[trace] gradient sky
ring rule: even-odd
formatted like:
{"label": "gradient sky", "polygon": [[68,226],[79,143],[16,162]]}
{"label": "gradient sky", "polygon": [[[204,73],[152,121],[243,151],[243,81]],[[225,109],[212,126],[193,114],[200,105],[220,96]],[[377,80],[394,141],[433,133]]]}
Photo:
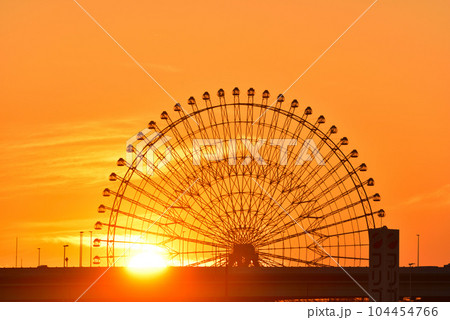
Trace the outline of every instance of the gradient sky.
{"label": "gradient sky", "polygon": [[[0,203],[2,222],[0,226],[0,266],[14,266],[15,236],[20,238],[19,262],[23,258],[23,266],[37,266],[37,246],[42,248],[41,262],[53,266],[62,264],[62,243],[72,243],[68,251],[71,266],[78,263],[78,231],[90,231],[99,217],[96,211],[109,174],[115,170],[115,159],[125,156],[124,143],[164,110],[171,111],[174,103],[72,0],[22,1],[4,0],[0,2],[0,119]],[[302,107],[310,105],[316,115],[325,114],[328,125],[335,124],[339,129],[339,136],[347,136],[352,147],[358,149],[361,161],[367,163],[387,214],[385,222],[390,228],[399,228],[401,237],[401,265],[416,261],[416,233],[421,235],[421,265],[441,265],[450,262],[449,232],[450,218],[450,128],[449,85],[450,71],[450,1],[381,0],[328,51],[286,94],[287,102],[297,97]],[[192,95],[199,98],[204,91],[214,93],[221,87],[229,94],[235,85],[243,90],[254,87],[259,95],[266,88],[275,96],[287,88],[373,1],[151,1],[95,1],[79,0],[80,4],[182,104]]]}

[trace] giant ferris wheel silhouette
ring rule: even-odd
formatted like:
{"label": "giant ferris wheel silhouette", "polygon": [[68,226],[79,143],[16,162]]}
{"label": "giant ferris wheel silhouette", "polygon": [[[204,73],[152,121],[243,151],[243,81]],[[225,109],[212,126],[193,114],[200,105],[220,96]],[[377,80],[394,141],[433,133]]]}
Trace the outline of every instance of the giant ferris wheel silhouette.
{"label": "giant ferris wheel silhouette", "polygon": [[[369,266],[369,229],[373,228],[384,215],[384,210],[373,211],[373,202],[380,201],[380,195],[371,191],[375,180],[367,176],[367,165],[359,161],[358,151],[350,147],[349,139],[339,136],[337,126],[327,125],[324,115],[315,116],[311,107],[300,107],[299,101],[286,102],[284,95],[278,95],[275,105],[269,105],[270,94],[267,90],[258,96],[252,87],[243,95],[238,88],[234,88],[228,97],[221,88],[217,93],[216,103],[206,91],[199,103],[192,97],[188,99],[189,111],[177,103],[171,112],[162,111],[159,121],[150,121],[146,130],[139,133],[126,150],[134,157],[116,161],[120,170],[109,175],[111,186],[104,190],[105,202],[97,208],[101,217],[94,228],[103,234],[93,241],[102,253],[94,257],[94,263],[110,266],[125,265],[135,254],[151,249],[163,253],[169,265],[178,266],[290,267],[295,266]],[[200,146],[197,141],[210,141]]]}

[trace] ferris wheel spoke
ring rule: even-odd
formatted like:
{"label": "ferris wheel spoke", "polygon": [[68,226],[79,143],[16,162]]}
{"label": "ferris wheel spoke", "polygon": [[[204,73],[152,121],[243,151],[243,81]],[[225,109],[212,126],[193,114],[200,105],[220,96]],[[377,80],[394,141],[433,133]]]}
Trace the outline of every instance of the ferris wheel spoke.
{"label": "ferris wheel spoke", "polygon": [[[295,169],[295,161],[289,161],[284,167],[283,165],[283,170],[278,176],[278,177],[283,178],[286,176],[286,172],[294,173]],[[292,148],[289,152],[289,148],[288,150],[288,159],[296,159],[298,156],[298,152],[302,152],[299,150],[295,153]],[[296,140],[298,140],[301,134],[304,125],[301,125],[299,129],[294,135],[296,138]],[[304,139],[310,139],[314,136],[315,132],[315,129],[309,131],[307,137]],[[308,116],[308,115],[305,111],[304,118],[302,118],[304,124],[307,124],[306,120]],[[273,191],[270,187],[268,190],[269,192]]]}
{"label": "ferris wheel spoke", "polygon": [[[292,204],[297,204],[306,202],[311,200],[305,200],[306,197],[302,197],[301,195],[304,194],[304,191],[307,187],[307,182],[303,181],[300,177],[296,176],[294,169],[287,174],[286,173],[287,179],[282,179],[289,182],[288,186],[283,186],[281,191],[278,196],[275,196],[275,201],[283,205],[284,201],[288,201],[284,194],[289,193],[294,194],[293,198],[298,198],[297,203],[293,202]],[[277,184],[273,184],[272,188],[267,192],[270,194],[274,192],[278,186]],[[306,168],[302,170],[307,170]],[[308,174],[311,176],[313,174]]]}
{"label": "ferris wheel spoke", "polygon": [[[225,235],[227,230],[231,230],[232,226],[225,220],[223,216],[219,214],[218,216],[212,217],[210,215],[206,216],[201,215],[200,213],[195,216],[190,216],[202,226],[208,230],[208,234],[214,234],[216,239],[219,239],[223,241],[226,240]],[[227,218],[226,216],[225,214],[225,218]],[[205,233],[205,231],[202,232]]]}
{"label": "ferris wheel spoke", "polygon": [[198,211],[194,211],[189,215],[193,221],[196,221],[199,225],[198,227],[191,223],[184,221],[187,220],[180,217],[180,224],[186,228],[190,230],[194,231],[200,234],[213,240],[225,240],[222,236],[222,229],[223,225],[219,225],[216,221],[209,217],[204,216],[197,212]]}
{"label": "ferris wheel spoke", "polygon": [[[245,202],[249,197],[245,196],[247,193],[247,191],[242,191],[246,189],[244,184],[236,188],[232,188],[232,190],[236,190],[237,191],[232,191],[224,190],[224,192],[219,196],[215,196],[217,200],[226,197],[228,197],[232,199],[234,194],[239,194],[243,196],[239,197],[240,201],[239,207],[243,208],[245,205],[244,201]],[[238,178],[238,177],[239,176],[235,175],[234,176],[230,176],[230,178],[229,179],[224,177],[218,177],[214,182],[220,185],[221,185],[220,181],[227,179],[231,181],[233,177]],[[223,208],[224,212],[230,211],[234,211],[234,209],[232,209],[237,207],[235,206],[233,207],[227,208]],[[218,201],[216,200],[220,204],[224,202],[222,201]],[[240,220],[243,224],[245,221]],[[238,180],[240,179],[236,179],[234,180]]]}
{"label": "ferris wheel spoke", "polygon": [[[183,209],[190,214],[190,216],[194,217],[196,220],[201,221],[199,218],[199,216],[203,218],[202,220],[204,221],[208,219],[205,218],[205,216],[200,215],[199,212],[190,210],[190,206],[188,202],[184,201],[183,201],[182,205],[184,206]],[[205,231],[202,232],[209,237],[212,237]],[[195,200],[196,199],[200,199],[197,197],[191,197]],[[180,223],[186,226],[188,224],[182,223]],[[180,190],[179,193],[181,193],[184,191]],[[182,221],[182,219],[178,219],[178,221]],[[213,208],[210,207],[210,208],[213,212]],[[180,200],[179,202],[181,202]],[[219,227],[218,225],[217,227]],[[207,228],[206,230],[208,230]],[[202,223],[203,225],[203,222]]]}
{"label": "ferris wheel spoke", "polygon": [[[351,173],[343,176],[330,185],[323,189],[312,198],[314,200],[318,200],[322,198],[327,194],[329,194],[338,187],[342,185],[345,181],[349,179],[353,173]],[[347,195],[361,187],[363,186],[361,185],[355,185],[350,189],[345,192],[346,194]],[[305,197],[307,197],[306,194]],[[343,197],[338,197],[341,198]]]}
{"label": "ferris wheel spoke", "polygon": [[[289,202],[289,199],[283,198],[278,200],[274,198],[266,192],[266,193],[270,200],[264,209],[264,214],[262,218],[259,222],[261,227],[263,226],[266,233],[270,232],[286,219],[288,216],[292,216],[292,211],[296,209],[300,205],[311,202],[309,200],[295,203],[293,202]],[[284,205],[284,202],[288,202],[288,206]],[[281,232],[284,230],[277,230]]]}
{"label": "ferris wheel spoke", "polygon": [[285,209],[280,202],[276,200],[273,196],[258,183],[255,183],[259,188],[263,190],[265,194],[265,198],[267,198],[267,203],[263,204],[262,209],[263,213],[258,222],[258,228],[264,229],[264,233],[268,232],[282,221],[289,215],[292,208],[288,207]]}
{"label": "ferris wheel spoke", "polygon": [[[339,168],[343,165],[345,161],[349,161],[348,160],[344,160],[333,167],[310,187],[305,195],[305,197],[307,197],[313,193],[319,186],[323,185],[326,180],[336,173]],[[351,172],[346,172],[346,174],[342,176],[334,183],[330,186],[326,188],[325,192],[328,192],[334,189],[334,188],[338,186],[342,186],[344,181],[346,180],[356,173],[355,171],[349,171]]]}
{"label": "ferris wheel spoke", "polygon": [[283,264],[276,261],[268,258],[266,257],[260,257],[259,259],[261,260],[260,263],[261,264],[265,266],[272,267],[284,267],[284,265]]}
{"label": "ferris wheel spoke", "polygon": [[[260,179],[262,180],[258,180],[258,184],[254,184],[255,188],[263,188],[266,195],[270,200],[265,203],[260,209],[263,213],[261,219],[257,222],[259,223],[259,227],[266,226],[275,219],[275,220],[279,221],[284,219],[286,215],[284,212],[284,214],[279,212],[279,207],[283,208],[283,203],[289,199],[281,194],[277,196],[276,193],[278,193],[277,188],[281,187],[280,186],[279,182],[282,181],[280,178],[277,182],[272,180],[265,184],[265,179]],[[282,180],[290,180],[288,176],[287,177]],[[272,192],[268,190],[272,190]]]}
{"label": "ferris wheel spoke", "polygon": [[[320,178],[320,184],[317,180],[314,185],[310,186],[308,184],[314,177],[318,170],[314,171],[317,167],[323,167],[321,166],[316,166],[313,170],[307,173],[307,179],[302,179],[302,174],[299,175],[295,170],[295,169],[288,174],[291,179],[285,180],[290,182],[287,189],[283,189],[284,193],[280,194],[276,200],[279,201],[283,201],[283,196],[286,192],[286,191],[293,194],[293,198],[299,199],[298,201],[302,202],[308,199],[308,195],[314,193],[317,187],[321,186],[323,183],[330,175],[325,176]],[[307,171],[309,167],[305,166],[306,167],[302,169],[303,173]],[[339,166],[332,169],[333,173],[339,168]],[[324,160],[326,164],[327,157],[325,157]],[[331,151],[330,154],[334,154]]]}
{"label": "ferris wheel spoke", "polygon": [[[245,108],[247,117],[246,120],[241,120],[239,117],[239,120],[244,122],[239,122],[239,127],[242,128],[242,123],[245,123],[245,137],[253,137],[253,133],[254,113],[254,109],[253,104],[249,101],[254,99],[249,96],[248,99],[249,100],[247,105],[243,105],[243,108]],[[240,135],[235,138],[241,137],[244,130],[241,129]],[[244,114],[245,116],[245,111],[241,113]],[[242,150],[241,149],[241,154],[243,154]],[[242,114],[240,113],[239,113],[240,116]]]}
{"label": "ferris wheel spoke", "polygon": [[[206,168],[202,167],[198,167],[200,168],[194,168],[193,172],[195,173],[199,173],[200,175],[203,173],[209,173],[211,177],[217,177],[218,172],[217,171],[217,170],[213,172],[210,172],[210,170],[203,170]],[[214,179],[213,179],[207,178],[209,179],[202,179],[202,181],[214,181]],[[225,190],[225,192],[228,192],[228,190],[223,187],[225,186],[219,186]],[[213,193],[214,195],[215,191],[211,189],[207,190]],[[214,196],[210,195],[210,198]],[[226,204],[222,204],[220,205],[224,205]],[[209,186],[208,184],[207,186]]]}
{"label": "ferris wheel spoke", "polygon": [[263,136],[264,126],[267,114],[268,104],[267,106],[268,101],[268,97],[270,96],[269,92],[267,90],[263,93],[263,97],[262,101],[261,106],[259,109],[259,114],[256,120],[256,122],[252,123],[252,127],[253,126],[257,123],[256,132],[256,137],[261,137]]}
{"label": "ferris wheel spoke", "polygon": [[333,256],[334,259],[338,261],[341,260],[346,260],[363,261],[369,261],[369,258],[358,257],[348,256]]}
{"label": "ferris wheel spoke", "polygon": [[[171,221],[171,223],[175,223],[183,226],[197,232],[201,232],[204,235],[210,238],[214,235],[213,234],[204,229],[195,227],[191,224],[186,223],[179,215],[174,216],[174,210],[172,210],[171,206],[166,207],[164,211],[162,211],[155,209],[143,204],[138,201],[130,199],[122,195],[122,199],[142,208],[153,213],[157,214],[158,219],[153,220],[134,214],[126,212],[119,212],[123,215],[149,223],[154,224],[158,226],[164,226],[165,224],[158,220],[162,217]],[[187,212],[192,212],[189,207],[182,208]],[[197,216],[197,212],[195,210],[193,216]]]}
{"label": "ferris wheel spoke", "polygon": [[[305,236],[310,232],[306,231],[306,232],[302,230],[301,232],[289,233],[285,233],[287,234],[280,237],[274,237],[264,241],[258,243],[258,245],[262,247],[267,246],[274,245],[278,243],[287,241],[288,240],[298,238],[302,236]],[[328,233],[325,235],[320,235],[324,238],[315,240],[322,243],[326,241],[333,241],[333,238],[337,239],[334,241],[339,241],[338,238],[342,238],[348,235],[353,235],[359,233],[363,233],[367,230],[351,230],[351,231],[336,233],[332,234]],[[348,245],[344,244],[339,244],[339,246],[356,246],[356,244],[352,244]],[[316,235],[319,230],[315,230],[311,232],[316,232]],[[300,246],[297,248],[305,248],[307,247]],[[358,244],[363,246],[367,244],[365,244]],[[328,247],[332,247],[332,245],[328,245]],[[287,249],[290,247],[285,247],[283,248]]]}
{"label": "ferris wheel spoke", "polygon": [[[216,225],[218,230],[220,230],[220,228],[225,228],[229,229],[232,228],[232,223],[229,215],[227,214],[223,215],[218,212],[216,211],[215,207],[211,205],[211,202],[207,202],[202,199],[201,202],[202,202],[202,206],[200,206],[204,209],[209,208],[211,211],[216,212],[215,216],[211,216],[213,215],[206,213],[209,211],[207,210],[201,210],[207,214],[207,220],[205,221],[209,221]],[[223,206],[223,202],[220,202],[221,206],[225,213],[226,212],[228,211],[227,207]],[[201,216],[200,213],[197,217],[193,217],[198,220],[198,216]],[[219,221],[216,221],[215,217],[219,219]],[[227,219],[224,220],[223,216]],[[218,224],[220,221],[221,225]]]}
{"label": "ferris wheel spoke", "polygon": [[[218,243],[219,242],[213,242],[197,239],[190,238],[188,237],[176,236],[168,237],[167,235],[161,234],[161,236],[169,238],[160,243],[162,245],[166,245],[170,242],[178,241],[182,241],[186,243],[200,244],[211,247],[211,249],[206,251],[201,251],[204,252],[209,252],[207,253],[215,252],[217,252],[212,249],[217,248],[226,249],[227,247],[226,245]],[[186,254],[191,253],[193,252],[186,251],[178,254]]]}
{"label": "ferris wheel spoke", "polygon": [[[319,172],[321,168],[325,167],[325,165],[321,165],[317,164],[311,168],[312,164],[312,161],[307,161],[304,165],[300,166],[300,167],[297,173],[299,180],[304,181],[305,185],[316,176],[315,175]],[[330,149],[322,158],[324,164],[328,163],[331,158],[336,155],[336,148],[333,143],[329,141],[329,136],[328,135],[320,137],[320,141],[317,147],[318,153],[321,154],[324,152],[321,152],[323,147],[326,146]],[[338,162],[338,164],[342,162],[342,160]]]}
{"label": "ferris wheel spoke", "polygon": [[[195,200],[195,202],[198,202],[198,199],[203,200],[202,198],[198,197],[198,191],[193,191],[195,192],[187,192],[187,194],[191,196],[191,198]],[[198,185],[203,185],[204,188],[203,180],[198,180]],[[193,172],[194,177],[196,174],[196,172],[200,172],[202,171],[200,167],[197,171]],[[215,209],[209,206],[209,208],[211,211],[215,211]],[[177,191],[177,189],[174,190],[178,192],[181,193],[185,191],[181,190]],[[203,203],[200,203],[200,205],[205,205],[204,201]],[[193,216],[196,217],[196,215]],[[178,178],[180,178],[179,176]],[[173,188],[173,185],[172,186]]]}
{"label": "ferris wheel spoke", "polygon": [[[174,144],[169,141],[170,146],[172,151],[172,155],[174,156],[176,163],[172,169],[175,170],[182,170],[186,176],[190,176],[189,172],[196,172],[195,168],[191,162],[185,160],[188,159],[193,158],[193,152],[191,148],[186,144],[186,137],[183,137],[176,128],[176,126],[170,126],[171,132],[173,132],[176,138],[177,144]],[[207,176],[210,172],[205,172],[201,171],[196,173],[203,179],[201,180],[209,181],[212,177],[211,175]],[[195,137],[195,133],[190,126],[187,127],[190,128],[187,136],[192,139]],[[184,153],[184,156],[179,154],[177,146],[179,145]],[[160,158],[164,156],[160,153],[158,155]]]}
{"label": "ferris wheel spoke", "polygon": [[[124,211],[116,209],[117,210],[114,210],[116,214],[120,214],[124,216],[139,220],[143,222],[147,223],[161,227],[165,227],[165,224],[159,221],[159,219],[154,220],[140,216]],[[111,222],[107,224],[104,224],[108,226],[113,226],[118,228],[121,227],[117,224],[111,224]],[[163,212],[156,212],[154,213],[159,213],[158,218],[163,215]],[[113,210],[113,209],[106,207],[108,209]],[[172,221],[175,222],[177,221]]]}
{"label": "ferris wheel spoke", "polygon": [[[320,215],[319,217],[315,217],[308,228],[304,228],[307,232],[311,232],[332,226],[338,225],[344,221],[351,221],[359,219],[365,216],[363,215],[353,217],[349,220],[341,220],[336,223],[327,225],[323,225],[323,222],[328,218],[339,213],[347,210],[352,208],[361,203],[360,200],[349,204],[345,206]],[[313,214],[321,211],[317,209],[313,209],[303,214],[297,218],[288,222],[276,231],[279,233],[285,230],[297,224],[300,219],[309,218],[313,217]]]}
{"label": "ferris wheel spoke", "polygon": [[[320,155],[323,147],[326,146],[330,148],[331,149],[330,153],[334,151],[335,146],[334,142],[331,141],[330,136],[334,133],[333,128],[335,128],[333,125],[327,132],[325,135],[321,130],[320,131],[317,127],[309,132],[307,138],[309,140],[313,138],[315,134],[320,140],[316,147],[317,147],[317,151]],[[308,161],[301,166],[300,165],[297,174],[298,175],[300,180],[303,179],[303,175],[307,172],[312,163],[312,161]],[[299,149],[299,153],[302,152]],[[296,158],[297,158],[299,154],[298,155],[297,153]],[[329,154],[328,152],[327,157]]]}
{"label": "ferris wheel spoke", "polygon": [[[132,188],[137,192],[140,193],[152,201],[164,207],[168,207],[172,204],[166,201],[165,201],[160,197],[158,197],[133,183],[131,181],[127,181],[127,185]],[[109,193],[114,196],[118,196],[118,193],[111,190],[109,190]],[[172,199],[167,199],[172,201],[173,203]]]}
{"label": "ferris wheel spoke", "polygon": [[283,260],[300,263],[303,264],[310,266],[327,266],[325,265],[315,261],[314,262],[297,258],[292,257],[288,256],[284,256],[268,252],[259,252],[259,255],[261,255],[266,258],[272,258],[272,260],[275,259],[283,261]]}
{"label": "ferris wheel spoke", "polygon": [[[349,195],[362,186],[355,186],[350,189],[343,192],[331,199],[318,206],[311,209],[308,213],[315,213],[324,209],[334,203]],[[363,201],[359,200],[354,204],[359,204]],[[346,206],[345,209],[350,208],[349,206]],[[320,196],[323,197],[324,193]],[[317,199],[319,197],[316,197],[316,201]]]}
{"label": "ferris wheel spoke", "polygon": [[[267,157],[267,161],[273,163],[267,167],[266,173],[268,177],[275,177],[270,179],[261,181],[262,185],[269,193],[273,193],[277,189],[279,188],[280,183],[285,181],[289,181],[288,176],[289,174],[293,174],[295,171],[295,162],[291,159],[295,159],[293,153],[287,149],[288,156],[286,160],[290,160],[292,161],[287,161],[287,163],[280,168],[278,161],[280,161],[276,157],[272,156],[272,152],[276,149],[271,147],[269,153]],[[280,156],[281,154],[281,146],[280,148]]]}
{"label": "ferris wheel spoke", "polygon": [[[326,187],[325,190],[321,190],[319,194],[313,198],[307,199],[307,195],[303,199],[299,197],[299,200],[293,202],[286,207],[285,211],[290,212],[295,209],[298,205],[302,204],[306,204],[306,207],[302,208],[303,214],[299,216],[296,220],[311,217],[313,213],[319,212],[319,211],[341,199],[351,194],[351,192],[356,190],[358,186],[354,186],[350,191],[348,190],[341,192],[339,196],[334,196],[323,204],[319,206],[315,206],[319,200],[319,199],[326,198],[326,194],[330,192],[334,189],[336,185],[341,185],[348,178],[348,174],[345,177],[341,178],[337,181],[330,187]],[[287,225],[282,225],[280,229],[274,229],[279,233],[283,232],[287,228],[296,223],[292,221]],[[272,229],[277,227],[283,220],[283,215],[282,218],[277,220],[272,219],[271,223]],[[269,222],[266,223],[269,225]],[[269,231],[272,232],[272,230]]]}
{"label": "ferris wheel spoke", "polygon": [[[312,201],[310,200],[305,200],[298,196],[294,196],[294,198],[298,198],[299,200],[295,202],[289,203],[287,207],[283,203],[290,200],[285,196],[286,192],[295,193],[294,190],[298,192],[302,192],[308,186],[302,181],[300,182],[299,178],[295,176],[295,172],[293,167],[291,172],[287,173],[285,168],[283,178],[279,178],[274,181],[272,180],[268,185],[266,192],[269,194],[274,194],[274,201],[279,205],[287,208],[285,209],[289,210],[293,203],[295,208],[298,204]],[[276,194],[277,188],[281,188],[280,187],[280,182],[284,180],[289,182],[288,187],[284,186],[281,187],[282,188],[281,192],[278,192],[278,197]],[[269,221],[272,222],[274,218],[276,221],[274,225],[283,220],[284,215],[281,216],[281,220],[277,219],[278,215],[272,215]],[[271,212],[269,207],[264,209],[265,215],[269,215],[266,213]],[[264,186],[264,182],[260,183]],[[271,204],[269,202],[268,206]]]}
{"label": "ferris wheel spoke", "polygon": [[[313,179],[319,173],[322,168],[327,168],[327,172],[314,182],[314,183],[311,187],[311,189],[308,189],[308,193],[312,193],[317,187],[317,186],[321,184],[334,174],[338,169],[342,167],[343,163],[349,160],[345,159],[339,161],[333,166],[329,169],[328,169],[326,165],[322,165],[320,166],[318,165],[314,167],[313,171],[310,172],[304,180],[302,180],[305,184],[309,184]],[[326,164],[330,159],[332,155],[335,155],[335,151],[333,148],[324,158],[324,163]]]}
{"label": "ferris wheel spoke", "polygon": [[225,257],[219,256],[220,257],[213,256],[199,261],[194,262],[196,263],[191,263],[186,266],[191,267],[200,266],[206,264],[206,263],[215,261],[216,259],[220,259]]}
{"label": "ferris wheel spoke", "polygon": [[[229,121],[228,108],[225,99],[225,95],[222,89],[218,91],[218,92],[222,123],[226,123],[228,125],[224,125],[222,126],[223,132],[223,136],[222,138],[226,139],[231,138],[230,119]],[[208,104],[209,106],[208,110],[214,117],[214,114],[212,104],[210,100],[208,100]],[[212,120],[212,122],[210,119],[210,123],[215,123],[215,118],[211,116]]]}
{"label": "ferris wheel spoke", "polygon": [[[314,225],[318,225],[319,220],[321,219],[325,219],[329,217],[337,214],[352,208],[356,206],[357,205],[361,204],[361,202],[362,201],[358,200],[347,205],[331,211],[320,216],[320,219],[317,219],[316,221],[311,224],[311,227],[314,227]],[[307,213],[309,215],[310,215],[319,211],[314,209]],[[359,215],[361,216],[355,216],[354,218],[358,219],[364,216],[364,214]]]}
{"label": "ferris wheel spoke", "polygon": [[192,223],[187,222],[179,216],[178,215],[177,220],[179,225],[187,229],[205,237],[206,238],[210,239],[213,241],[222,241],[224,240],[220,235],[218,232],[214,233],[214,228],[211,228],[211,226],[206,227],[206,226],[207,225],[203,224],[204,228],[200,227],[203,225],[197,226],[196,226]]}
{"label": "ferris wheel spoke", "polygon": [[[319,224],[316,227],[312,226],[310,228],[303,230],[300,232],[292,234],[286,237],[284,240],[301,236],[305,236],[309,233],[317,232],[321,230],[327,229],[333,227],[346,224],[359,219],[363,217],[360,216],[354,216],[352,217],[323,225]],[[347,233],[349,234],[353,234],[361,232],[367,232],[367,230],[357,231],[359,230],[353,230]],[[273,244],[277,242],[281,241],[280,239],[279,241],[275,241],[264,243],[262,244],[266,245]],[[345,234],[341,234],[341,236],[343,235]]]}
{"label": "ferris wheel spoke", "polygon": [[[171,239],[173,238],[173,235],[165,233],[160,233],[148,230],[144,230],[127,226],[117,225],[111,226],[113,225],[104,224],[115,228],[116,228],[135,232],[140,234],[143,233],[148,235],[155,236],[160,237],[158,236],[165,237]],[[107,240],[107,242],[115,242],[120,243],[118,242],[123,242],[123,240],[119,240],[113,239],[115,240]],[[136,241],[132,243],[150,244],[152,243]],[[140,239],[139,235],[137,238]]]}
{"label": "ferris wheel spoke", "polygon": [[[179,195],[183,194],[187,190],[189,191],[190,184],[184,189],[174,184],[171,184],[171,189],[167,188],[161,188],[161,183],[157,184],[159,183],[148,176],[137,170],[133,172],[140,178],[151,186],[155,190],[157,190],[165,196],[169,200],[171,204],[177,203],[183,206],[188,206],[188,204],[183,198],[179,198]],[[124,185],[130,185],[130,180],[124,180]]]}
{"label": "ferris wheel spoke", "polygon": [[[168,142],[172,152],[171,153],[175,160],[175,164],[173,164],[169,161],[166,165],[172,174],[176,176],[177,180],[182,181],[188,179],[193,181],[197,178],[189,172],[195,172],[195,169],[192,165],[188,166],[190,162],[183,160],[187,157],[192,157],[192,153],[185,143],[185,139],[181,139],[178,131],[174,129],[172,130],[178,138],[178,141],[181,141],[180,145],[185,152],[185,156],[184,157],[179,154],[176,147],[169,140]],[[144,153],[141,159],[148,167],[152,167],[153,171],[166,183],[173,187],[173,182],[158,168],[160,167],[154,165],[154,163],[150,163],[146,156],[147,153]],[[154,152],[160,162],[164,161],[166,157],[158,148],[152,151]],[[207,181],[212,177],[206,177],[203,175],[203,171],[200,171],[198,176]]]}
{"label": "ferris wheel spoke", "polygon": [[[180,186],[184,190],[188,190],[188,193],[192,195],[198,194],[198,187],[195,185],[191,186],[192,182],[198,180],[199,178],[195,176],[187,174],[188,173],[183,174],[183,170],[177,170],[172,166],[173,170],[170,177],[163,173],[161,169],[156,166],[153,166],[153,169],[156,174],[163,182],[165,184],[171,187],[172,190],[179,190]],[[145,156],[143,162],[149,163]],[[157,151],[155,151],[155,154],[159,154],[158,156],[163,156]],[[178,183],[176,183],[171,179],[172,175],[174,179]],[[153,180],[149,177],[148,178],[149,180]],[[142,173],[142,175],[146,175]],[[136,171],[140,172],[139,170]]]}

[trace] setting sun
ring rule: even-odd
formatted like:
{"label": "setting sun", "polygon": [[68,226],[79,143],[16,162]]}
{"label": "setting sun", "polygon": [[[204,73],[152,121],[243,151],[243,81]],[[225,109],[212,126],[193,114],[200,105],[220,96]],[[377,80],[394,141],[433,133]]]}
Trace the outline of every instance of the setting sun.
{"label": "setting sun", "polygon": [[132,257],[128,265],[128,268],[133,269],[141,270],[146,269],[164,268],[167,266],[167,262],[161,253],[156,250],[150,250],[145,252],[138,254]]}

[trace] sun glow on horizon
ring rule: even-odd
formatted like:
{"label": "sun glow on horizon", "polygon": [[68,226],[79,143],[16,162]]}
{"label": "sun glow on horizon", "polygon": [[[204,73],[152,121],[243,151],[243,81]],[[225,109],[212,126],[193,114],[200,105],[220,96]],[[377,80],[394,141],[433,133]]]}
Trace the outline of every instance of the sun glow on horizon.
{"label": "sun glow on horizon", "polygon": [[136,270],[134,271],[144,272],[153,270],[158,269],[162,269],[167,267],[168,263],[163,254],[159,248],[152,248],[137,254],[132,257],[129,262],[127,266],[130,270]]}

